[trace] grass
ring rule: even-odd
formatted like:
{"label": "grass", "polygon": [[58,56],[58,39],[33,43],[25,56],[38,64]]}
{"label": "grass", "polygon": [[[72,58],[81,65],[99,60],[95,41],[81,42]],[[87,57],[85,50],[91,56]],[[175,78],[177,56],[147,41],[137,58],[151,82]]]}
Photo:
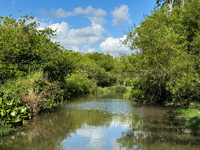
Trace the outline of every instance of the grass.
{"label": "grass", "polygon": [[175,110],[174,111],[174,115],[176,116],[183,117],[188,119],[199,116],[200,118],[200,111],[198,109],[192,108],[179,108]]}
{"label": "grass", "polygon": [[192,134],[196,135],[200,135],[200,113],[199,109],[193,108],[179,108],[175,110],[174,109],[174,113],[175,117],[182,117],[180,118],[187,120],[181,123],[183,123],[183,129],[186,129],[184,130],[188,129]]}

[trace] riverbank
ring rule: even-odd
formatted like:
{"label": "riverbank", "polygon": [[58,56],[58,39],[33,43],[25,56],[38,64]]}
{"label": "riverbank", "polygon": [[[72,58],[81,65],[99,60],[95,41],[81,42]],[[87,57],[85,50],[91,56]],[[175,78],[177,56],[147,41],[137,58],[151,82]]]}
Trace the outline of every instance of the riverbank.
{"label": "riverbank", "polygon": [[[20,93],[19,88],[23,89],[23,91],[20,96],[19,94],[19,99],[22,99],[23,95],[22,93],[26,92],[30,95],[28,100],[27,101],[19,102],[15,100],[0,99],[2,105],[0,106],[1,110],[1,112],[6,112],[3,114],[4,113],[1,114],[0,125],[0,136],[3,136],[8,134],[13,131],[16,125],[16,123],[20,123],[22,127],[24,124],[24,120],[28,120],[32,119],[32,117],[37,115],[42,111],[44,111],[53,107],[55,107],[62,102],[53,100],[52,99],[51,103],[47,103],[47,101],[43,101],[43,104],[41,98],[40,96],[40,99],[31,99],[33,95],[33,93],[29,93],[28,91],[35,91],[38,89],[34,88],[38,86],[35,81],[36,80],[35,78],[38,77],[37,80],[41,81],[40,82],[44,80],[44,79],[40,73],[38,71],[38,74],[33,74],[24,79],[20,78],[15,80],[14,82],[10,83],[7,86],[9,90],[10,88],[9,95],[16,95],[16,93]],[[89,93],[93,93],[97,94],[101,93],[124,92],[127,90],[126,87],[122,86],[113,86],[109,87],[96,87],[96,90],[90,89]],[[34,100],[38,100],[37,103],[33,103],[31,108],[25,107],[26,106],[25,102],[29,101],[29,103]],[[47,84],[49,80],[45,79],[45,83]],[[72,96],[70,97],[75,97],[80,95],[81,94]],[[34,96],[37,98],[39,94],[38,92],[38,94]],[[15,84],[18,83],[18,88]],[[31,87],[27,87],[28,84]],[[43,93],[44,94],[42,95],[47,94],[49,93]],[[17,88],[12,89],[14,88],[12,87],[17,87]],[[33,81],[31,83],[30,79],[31,80]],[[41,104],[42,104],[44,105],[42,107]]]}
{"label": "riverbank", "polygon": [[180,130],[185,133],[189,133],[195,135],[200,135],[200,112],[199,107],[200,109],[200,103],[198,102],[191,102],[188,108],[178,108],[173,111],[173,113],[175,117],[173,123],[174,125],[179,126]]}
{"label": "riverbank", "polygon": [[[77,97],[71,98],[71,103],[64,103],[56,108],[55,110],[49,113],[43,113],[33,118],[24,129],[22,129],[15,133],[0,138],[0,149],[24,149],[25,146],[27,150],[44,149],[52,150],[59,149],[117,149],[134,149],[136,144],[139,148],[147,149],[155,149],[170,150],[168,149],[185,150],[191,149],[194,150],[199,150],[199,145],[200,137],[196,137],[191,135],[178,133],[175,128],[169,128],[171,119],[168,119],[169,113],[174,108],[170,107],[166,107],[162,105],[151,105],[139,103],[134,103],[123,99],[123,94],[119,93],[103,93],[101,94],[88,94],[80,95]],[[91,147],[95,145],[95,148]]]}

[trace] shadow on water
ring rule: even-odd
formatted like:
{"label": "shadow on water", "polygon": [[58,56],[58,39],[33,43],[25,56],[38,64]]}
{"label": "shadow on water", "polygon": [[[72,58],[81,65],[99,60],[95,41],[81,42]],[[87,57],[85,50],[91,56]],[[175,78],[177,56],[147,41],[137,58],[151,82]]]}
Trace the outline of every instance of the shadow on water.
{"label": "shadow on water", "polygon": [[71,102],[58,107],[52,112],[46,113],[38,116],[33,119],[26,128],[12,135],[0,138],[0,150],[15,150],[42,150],[46,149],[51,150],[66,150],[83,149],[87,150],[98,149],[98,150],[111,149],[115,150],[120,149],[125,150],[129,149],[136,150],[171,150],[175,149],[177,150],[200,149],[199,142],[200,144],[200,138],[193,136],[179,133],[170,127],[170,121],[168,112],[172,109],[161,106],[152,106],[134,103],[121,99],[123,98],[122,94],[99,94],[97,95],[84,95],[80,97],[73,98]]}

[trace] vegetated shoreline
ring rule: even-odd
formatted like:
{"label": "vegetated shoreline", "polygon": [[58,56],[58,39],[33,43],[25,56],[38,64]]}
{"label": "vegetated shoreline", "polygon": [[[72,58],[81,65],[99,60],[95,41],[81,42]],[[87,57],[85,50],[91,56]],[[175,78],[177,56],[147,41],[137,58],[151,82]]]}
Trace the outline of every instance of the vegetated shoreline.
{"label": "vegetated shoreline", "polygon": [[[20,128],[27,124],[27,121],[32,119],[32,117],[36,117],[35,116],[40,114],[40,112],[44,112],[44,113],[50,109],[53,109],[51,108],[56,107],[62,103],[64,102],[57,102],[59,103],[55,103],[48,107],[44,107],[40,109],[40,111],[28,118],[25,119],[27,120],[24,120],[13,125],[13,126],[10,124],[2,124],[4,123],[0,122],[0,136],[4,136],[16,131],[20,130]],[[103,87],[105,88],[99,87],[98,87],[94,90],[95,89],[91,89],[90,92],[84,94],[95,94],[116,92],[116,93],[120,92],[121,93],[125,92],[127,90],[125,86],[121,86],[117,85],[119,86]],[[71,96],[73,97],[80,96],[81,94],[77,95]],[[70,100],[69,98],[67,101],[63,101],[66,102],[70,101]]]}
{"label": "vegetated shoreline", "polygon": [[195,101],[193,103],[192,101],[188,107],[182,107],[178,108],[173,111],[174,117],[173,125],[174,123],[174,125],[179,127],[181,131],[188,134],[192,134],[198,136],[200,135],[200,103]]}
{"label": "vegetated shoreline", "polygon": [[[169,117],[170,121],[172,118],[172,128],[176,129],[178,131],[176,132],[181,132],[187,134],[191,134],[197,136],[199,136],[200,134],[200,102],[195,101],[191,101],[189,105],[181,106],[175,106],[165,102],[166,103],[160,102],[160,104],[166,107],[173,107],[173,109],[170,113]],[[133,102],[145,104],[150,105],[154,105],[159,103],[157,101],[156,103],[150,100],[139,100],[128,98],[129,100]],[[125,95],[125,98],[127,98],[127,94],[123,94]]]}
{"label": "vegetated shoreline", "polygon": [[[189,106],[180,106],[182,107],[172,106],[173,108],[174,109],[170,112],[169,119],[172,120],[171,124],[173,128],[177,130],[177,132],[181,132],[187,134],[191,134],[197,136],[199,136],[200,134],[200,103],[195,101],[189,104]],[[140,103],[150,105],[155,105],[155,103],[151,101],[131,100],[132,101],[138,103]],[[168,107],[172,107],[168,105],[169,106],[165,105],[163,106]],[[161,105],[163,105],[162,103]]]}
{"label": "vegetated shoreline", "polygon": [[[122,55],[118,57],[114,57],[110,54],[99,53],[97,52],[84,54],[79,52],[75,52],[71,50],[66,50],[56,42],[51,41],[52,36],[55,36],[56,31],[49,28],[42,30],[36,30],[39,25],[36,21],[35,23],[32,15],[26,15],[18,19],[10,17],[0,17],[0,26],[1,30],[0,35],[0,46],[1,50],[0,55],[0,129],[0,135],[4,135],[12,130],[9,130],[11,126],[17,126],[24,123],[24,121],[29,119],[38,114],[43,110],[54,107],[58,104],[69,100],[73,96],[79,95],[84,93],[97,92],[104,92],[104,89],[99,87],[111,87],[116,85],[123,85],[127,79],[128,81],[130,76],[123,76],[127,74],[123,66],[123,60],[126,60],[127,55]],[[120,86],[115,90],[120,91],[124,89]]]}
{"label": "vegetated shoreline", "polygon": [[[200,29],[200,0],[187,1],[182,4],[176,2],[169,8],[167,2],[153,10],[150,15],[145,15],[139,26],[130,29],[127,33],[126,39],[121,43],[136,52],[129,55],[124,54],[114,57],[110,54],[98,53],[90,53],[84,54],[65,49],[57,43],[51,41],[51,37],[57,32],[51,29],[37,30],[39,24],[32,22],[35,17],[26,15],[19,19],[7,17],[0,17],[0,46],[1,50],[0,55],[0,116],[1,124],[6,126],[5,131],[8,129],[9,124],[16,124],[20,123],[34,115],[38,114],[41,110],[52,107],[67,100],[72,96],[90,92],[95,92],[98,87],[109,87],[115,85],[122,85],[131,86],[130,90],[125,94],[126,97],[138,101],[157,103],[161,102],[166,105],[171,105],[181,107],[190,107],[195,101],[200,102],[200,98],[199,94],[200,88],[200,65],[199,61],[200,55],[200,41],[199,43]],[[199,125],[198,104],[195,104],[194,108],[181,108],[174,111],[175,118],[187,118],[185,122],[182,126],[187,129],[192,133],[198,135],[200,129]],[[187,116],[189,113],[194,115]]]}

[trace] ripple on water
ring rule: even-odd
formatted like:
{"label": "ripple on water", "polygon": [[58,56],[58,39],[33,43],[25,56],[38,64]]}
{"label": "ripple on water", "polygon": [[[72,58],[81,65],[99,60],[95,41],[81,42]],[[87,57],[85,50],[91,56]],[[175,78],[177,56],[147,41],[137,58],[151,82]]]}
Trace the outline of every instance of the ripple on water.
{"label": "ripple on water", "polygon": [[137,107],[133,108],[129,103],[131,103],[123,100],[123,99],[97,99],[99,100],[92,101],[88,101],[80,103],[73,102],[68,104],[63,107],[63,109],[71,109],[88,110],[97,110],[103,113],[109,113],[113,115],[123,115],[128,116],[134,114],[141,116],[145,116],[143,112],[143,108],[141,107]]}

